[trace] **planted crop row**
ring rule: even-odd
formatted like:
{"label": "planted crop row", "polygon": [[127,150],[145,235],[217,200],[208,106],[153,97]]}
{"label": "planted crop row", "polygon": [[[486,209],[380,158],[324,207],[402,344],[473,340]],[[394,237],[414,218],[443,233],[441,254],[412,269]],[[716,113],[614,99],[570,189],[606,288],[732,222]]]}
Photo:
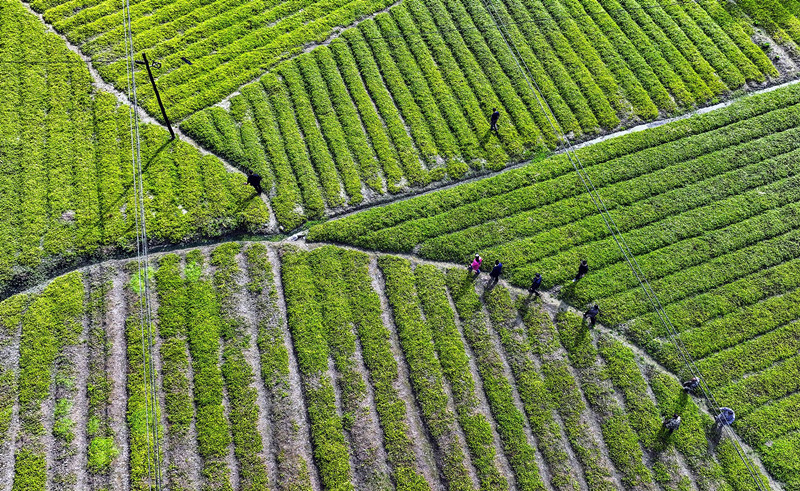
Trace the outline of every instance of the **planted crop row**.
{"label": "planted crop row", "polygon": [[149,349],[145,349],[149,342],[143,339],[142,311],[143,276],[136,263],[130,262],[125,267],[125,271],[130,279],[125,286],[125,302],[127,316],[125,320],[125,335],[127,360],[126,381],[127,389],[126,420],[127,426],[129,481],[132,490],[150,490],[155,481],[155,472],[166,473],[156,465],[157,461],[164,462],[162,453],[157,460],[153,454],[155,448],[154,437],[163,438],[164,430],[161,424],[161,412],[153,409],[151,396],[156,388],[151,385],[149,369],[152,354]]}
{"label": "planted crop row", "polygon": [[602,443],[597,440],[589,427],[592,416],[588,410],[575,377],[571,373],[569,364],[558,340],[558,335],[551,319],[535,308],[528,308],[523,318],[531,349],[540,359],[545,388],[562,421],[565,433],[575,454],[584,466],[584,473],[587,483],[597,489],[616,489],[617,484],[612,477],[614,468],[610,459],[603,457]]}
{"label": "planted crop row", "polygon": [[[552,80],[551,74],[546,72],[515,25],[504,27],[503,33],[494,28],[494,21],[485,4],[450,0],[445,3],[450,11],[455,22],[464,31],[465,39],[471,46],[475,53],[488,60],[491,59],[495,68],[500,72],[499,79],[510,82],[522,104],[519,109],[506,106],[510,115],[521,109],[529,111],[548,144],[554,146],[556,137],[549,125],[545,110],[541,107],[537,97],[545,97],[552,110],[551,117],[555,117],[555,124],[565,132],[574,132],[578,136],[585,130],[591,130],[597,122],[588,107],[580,108],[568,105],[560,95]],[[515,55],[505,43],[503,36],[508,36],[519,51],[517,56],[529,66],[541,90],[541,94],[525,81],[525,76],[518,67]],[[499,22],[505,26],[510,23],[500,4],[491,4],[493,15],[500,15]],[[585,124],[588,128],[582,128],[580,124]]]}
{"label": "planted crop row", "polygon": [[387,482],[388,472],[382,459],[379,446],[381,442],[374,439],[377,422],[372,420],[367,395],[367,381],[360,369],[360,362],[357,358],[357,338],[353,328],[353,321],[347,296],[342,286],[344,280],[339,252],[334,246],[326,246],[310,253],[308,257],[321,310],[325,337],[336,369],[343,423],[349,437],[351,453],[358,464],[355,470],[356,483],[372,483]]}
{"label": "planted crop row", "polygon": [[397,363],[392,353],[389,339],[391,334],[383,323],[380,299],[372,287],[367,255],[353,251],[341,250],[341,257],[345,280],[345,287],[348,295],[353,321],[358,332],[364,363],[369,372],[376,408],[384,435],[384,447],[394,472],[394,481],[398,489],[425,489],[430,487],[421,475],[413,456],[412,443],[409,433],[405,404],[398,393],[399,379]]}
{"label": "planted crop row", "polygon": [[241,250],[241,245],[237,243],[228,243],[218,247],[212,252],[211,263],[216,269],[214,276],[214,283],[222,315],[222,338],[224,343],[221,368],[227,396],[229,416],[234,453],[239,465],[239,485],[242,489],[253,490],[268,490],[268,477],[263,452],[262,437],[258,428],[260,413],[259,407],[256,402],[257,392],[253,386],[255,378],[252,368],[245,357],[245,351],[250,345],[249,327],[246,320],[241,316],[239,299],[243,294],[241,283],[242,272],[237,261],[237,256]]}
{"label": "planted crop row", "polygon": [[[181,275],[181,258],[173,253],[160,258],[158,269],[154,275],[159,304],[158,312],[160,345],[162,389],[164,396],[164,412],[167,424],[167,433],[170,439],[170,450],[173,455],[189,454],[194,443],[189,436],[190,427],[194,421],[195,413],[192,393],[190,389],[191,375],[189,358],[188,339],[189,326],[188,322],[189,308],[185,281]],[[168,472],[169,481],[177,486],[192,487],[188,470],[181,465],[184,460],[177,457]]]}
{"label": "planted crop row", "polygon": [[625,408],[620,405],[613,396],[613,390],[606,367],[601,363],[591,335],[583,320],[573,313],[563,312],[558,314],[556,319],[561,341],[578,376],[582,390],[589,404],[597,415],[600,423],[603,437],[611,459],[622,476],[622,481],[629,486],[647,486],[653,482],[653,474],[644,461],[643,447],[648,441],[639,442],[639,435],[635,432]]}
{"label": "planted crop row", "polygon": [[54,403],[52,428],[53,444],[50,455],[53,471],[49,478],[53,484],[68,485],[76,482],[78,476],[71,470],[72,460],[79,450],[74,443],[76,431],[80,432],[83,428],[77,428],[73,408],[81,392],[76,390],[78,370],[85,369],[77,363],[83,359],[79,352],[84,340],[84,307],[86,286],[81,282],[71,287],[78,290],[72,294],[76,312],[78,312],[78,306],[82,307],[78,316],[64,327],[60,327],[55,332],[59,350],[55,360],[53,373],[54,381],[52,388],[52,395]]}
{"label": "planted crop row", "polygon": [[45,427],[45,416],[42,412],[42,404],[55,396],[51,389],[56,371],[56,364],[65,347],[76,343],[82,328],[84,289],[81,273],[73,273],[54,280],[40,295],[32,299],[22,320],[19,359],[18,397],[20,433],[17,438],[20,443],[16,449],[12,490],[44,490],[48,478],[45,443],[51,436],[58,437],[57,420],[52,427]]}
{"label": "planted crop row", "polygon": [[504,489],[508,486],[505,477],[501,475],[496,465],[492,429],[485,415],[479,411],[475,383],[470,368],[465,346],[454,320],[454,314],[449,304],[443,273],[431,265],[418,265],[415,270],[416,286],[427,324],[431,332],[443,373],[449,382],[458,421],[465,435],[466,443],[469,448],[472,462],[477,469],[481,489]]}
{"label": "planted crop row", "polygon": [[112,462],[119,456],[120,451],[115,440],[116,435],[110,424],[109,408],[111,401],[112,380],[107,372],[111,355],[111,345],[105,327],[111,306],[108,296],[111,285],[110,271],[101,269],[96,276],[92,276],[88,285],[87,306],[88,367],[89,371],[87,379],[88,415],[85,431],[88,439],[87,466],[91,473],[90,484],[94,490],[110,484],[110,470]]}
{"label": "planted crop row", "polygon": [[[792,259],[778,265],[766,268],[758,272],[711,289],[704,293],[686,298],[668,305],[665,309],[677,331],[681,332],[718,317],[729,314],[737,309],[748,306],[767,298],[800,286],[800,278],[794,272],[800,263],[799,259]],[[627,332],[638,342],[645,344],[654,338],[667,336],[667,330],[658,320],[655,313],[648,313],[629,321]]]}
{"label": "planted crop row", "polygon": [[[447,38],[447,33],[442,36],[427,34],[427,32],[436,32],[438,28],[434,20],[435,15],[430,9],[442,8],[431,2],[429,5],[418,1],[412,1],[392,9],[391,13],[404,35],[410,48],[416,55],[423,70],[433,86],[449,86],[453,99],[452,104],[461,108],[468,124],[479,140],[476,144],[479,145],[477,157],[483,152],[488,160],[487,167],[494,169],[505,167],[510,154],[518,155],[521,151],[519,136],[514,126],[510,122],[499,131],[499,139],[490,141],[481,138],[486,124],[486,113],[490,106],[499,107],[500,103],[473,56],[454,35],[452,44]],[[508,149],[508,153],[503,149],[504,144]]]}
{"label": "planted crop row", "polygon": [[450,270],[447,274],[447,282],[448,290],[455,306],[464,336],[472,351],[482,382],[485,394],[494,418],[506,457],[516,478],[516,484],[519,489],[544,489],[534,457],[535,449],[528,444],[524,429],[525,425],[525,417],[514,404],[512,387],[505,375],[502,361],[490,337],[482,305],[471,279],[461,270]]}
{"label": "planted crop row", "polygon": [[266,246],[257,243],[247,247],[244,252],[247,263],[247,290],[253,300],[258,323],[258,335],[256,341],[260,356],[261,379],[264,383],[270,403],[269,416],[272,428],[273,442],[271,450],[281,456],[277,461],[277,479],[274,485],[279,490],[300,490],[305,491],[311,489],[309,464],[301,453],[302,443],[298,420],[301,410],[298,405],[290,396],[291,383],[290,378],[289,353],[284,339],[284,326],[277,303],[278,299],[273,277],[272,266],[267,255]]}
{"label": "planted crop row", "polygon": [[429,431],[441,453],[444,477],[451,489],[474,489],[466,467],[467,463],[456,433],[456,420],[448,405],[448,395],[445,390],[443,370],[436,353],[431,327],[423,321],[420,300],[415,288],[414,274],[411,269],[411,264],[406,260],[390,256],[382,256],[377,260],[385,279],[387,296],[391,307],[401,347],[408,363],[411,381],[423,417]]}
{"label": "planted crop row", "polygon": [[785,44],[800,43],[800,21],[796,16],[799,12],[791,10],[792,2],[779,2],[772,0],[768,0],[756,2],[751,0],[743,0],[737,2],[737,6],[753,19],[757,24],[761,26],[780,44]]}
{"label": "planted crop row", "polygon": [[[335,165],[323,138],[312,110],[310,102],[297,67],[292,64],[283,65],[279,72],[289,91],[298,123],[309,154],[298,158],[310,158],[318,177],[328,207],[334,208],[342,205],[344,201],[341,195],[341,185]],[[353,190],[352,181],[346,180],[347,188],[353,200],[353,193],[357,193],[356,201],[360,201],[360,190],[357,184]]]}
{"label": "planted crop row", "polygon": [[[526,204],[526,209],[550,202],[554,185],[570,190],[568,195],[574,194],[574,181],[569,185],[560,182],[572,176],[573,169],[567,157],[555,156],[477,183],[471,183],[364,212],[347,218],[313,227],[308,237],[317,240],[329,240],[376,248],[390,247],[371,238],[383,230],[410,222],[401,229],[417,241],[402,241],[417,244],[419,240],[502,216],[507,207],[520,205],[513,200],[482,201],[554,179],[535,196],[536,201]],[[594,180],[596,166],[613,160],[613,179],[606,182],[629,179],[648,169],[656,169],[699,157],[705,154],[794,127],[793,107],[800,99],[800,90],[792,86],[766,97],[761,95],[745,98],[722,110],[683,120],[650,130],[626,135],[578,150],[581,160]],[[456,211],[458,222],[452,226],[437,216]],[[426,219],[433,219],[437,226],[428,228]],[[467,205],[473,206],[468,214],[459,209]]]}
{"label": "planted crop row", "polygon": [[[315,114],[317,115],[320,126],[320,131],[325,138],[331,153],[334,158],[350,204],[358,204],[364,199],[361,190],[361,176],[346,141],[342,127],[337,118],[330,100],[330,96],[316,61],[311,57],[303,57],[298,64],[302,72]],[[375,185],[376,176],[364,176],[365,181],[371,182]],[[311,141],[307,141],[310,146]]]}
{"label": "planted crop row", "polygon": [[323,485],[329,488],[353,489],[352,474],[347,447],[344,435],[342,417],[337,414],[333,383],[328,374],[328,364],[329,352],[320,308],[315,296],[312,273],[306,255],[294,249],[288,248],[282,250],[282,278],[287,307],[287,320],[291,330],[299,367],[303,380],[304,393],[311,426],[311,435],[315,457]]}
{"label": "planted crop row", "polygon": [[3,454],[3,460],[7,466],[11,464],[12,444],[16,436],[11,431],[11,425],[15,406],[18,400],[18,388],[19,362],[15,362],[11,355],[14,351],[19,349],[22,319],[28,302],[28,297],[24,295],[17,295],[0,303],[0,357],[3,361],[0,365],[0,450]]}
{"label": "planted crop row", "polygon": [[228,451],[231,440],[230,424],[224,413],[223,398],[223,378],[219,364],[221,347],[220,342],[223,326],[220,316],[219,304],[214,293],[213,285],[205,272],[205,258],[200,250],[193,250],[187,253],[185,271],[187,312],[186,317],[188,346],[191,359],[193,395],[194,401],[197,439],[197,450],[202,460],[203,482],[216,489],[230,489],[230,471],[227,461]]}
{"label": "planted crop row", "polygon": [[[539,448],[548,466],[551,485],[558,489],[573,489],[577,484],[577,474],[571,463],[566,448],[567,443],[562,437],[560,428],[554,416],[555,410],[552,398],[548,393],[543,379],[537,370],[536,361],[532,355],[524,324],[517,322],[518,312],[507,289],[499,285],[486,293],[485,300],[494,330],[497,332],[508,362],[514,376],[516,387],[524,406],[525,412],[533,434],[536,436]],[[586,470],[587,479],[593,489],[601,486],[603,481],[608,475],[598,474],[593,466],[587,465]],[[530,312],[525,315],[536,315]]]}

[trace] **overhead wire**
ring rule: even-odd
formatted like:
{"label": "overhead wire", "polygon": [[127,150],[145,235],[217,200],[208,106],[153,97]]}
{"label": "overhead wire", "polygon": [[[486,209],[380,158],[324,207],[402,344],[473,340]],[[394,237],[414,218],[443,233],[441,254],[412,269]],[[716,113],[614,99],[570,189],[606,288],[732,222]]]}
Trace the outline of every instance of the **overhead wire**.
{"label": "overhead wire", "polygon": [[155,367],[153,361],[152,315],[149,270],[149,258],[141,159],[141,147],[138,112],[138,100],[135,76],[135,53],[131,29],[130,0],[123,0],[123,10],[124,40],[126,55],[126,79],[128,86],[128,96],[133,106],[129,112],[134,202],[134,219],[136,232],[139,293],[140,336],[142,345],[143,367],[143,380],[145,391],[146,445],[148,479],[151,487],[155,484],[156,489],[162,489],[159,435],[159,414],[156,387]]}
{"label": "overhead wire", "polygon": [[[534,94],[554,133],[564,144],[564,152],[578,175],[591,200],[612,236],[624,259],[636,278],[647,299],[669,336],[678,353],[691,374],[699,379],[704,397],[715,415],[715,424],[720,426],[721,411],[719,405],[691,355],[683,343],[677,330],[674,326],[621,232],[606,206],[568,137],[559,128],[548,102],[544,97],[535,78],[510,35],[503,30],[504,25],[491,0],[486,0],[483,4],[495,24],[505,44],[512,53],[517,67],[522,73],[530,89]],[[721,424],[721,431],[728,429],[739,458],[742,460],[758,490],[766,489],[756,470],[744,453],[742,445],[735,431],[728,424]]]}

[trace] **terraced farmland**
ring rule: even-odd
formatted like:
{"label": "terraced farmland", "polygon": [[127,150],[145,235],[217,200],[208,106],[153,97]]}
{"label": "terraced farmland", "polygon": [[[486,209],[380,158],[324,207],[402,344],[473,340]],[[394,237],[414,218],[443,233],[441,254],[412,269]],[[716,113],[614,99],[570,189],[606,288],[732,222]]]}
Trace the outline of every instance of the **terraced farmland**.
{"label": "terraced farmland", "polygon": [[[213,248],[179,251],[153,259],[154,343],[150,351],[139,319],[144,283],[136,262],[110,262],[68,274],[30,294],[14,296],[0,303],[0,391],[0,485],[5,489],[117,489],[129,482],[131,489],[147,489],[159,461],[163,486],[172,489],[576,489],[729,489],[747,489],[748,477],[725,437],[709,453],[705,433],[712,420],[684,395],[674,377],[633,351],[614,334],[585,330],[575,313],[556,309],[500,285],[488,290],[465,271],[327,246],[313,249],[228,242]],[[679,404],[685,421],[682,430],[666,440],[659,432],[661,417],[674,411]],[[152,380],[159,411],[147,405]],[[159,434],[159,453],[148,435]],[[156,371],[148,376],[149,351]]]}
{"label": "terraced farmland", "polygon": [[[0,294],[41,281],[47,274],[90,257],[104,256],[135,247],[133,172],[131,163],[130,110],[110,94],[94,88],[88,69],[57,35],[45,32],[44,26],[18,2],[0,2],[0,60],[40,60],[40,64],[0,63],[0,265]],[[149,234],[158,242],[177,242],[200,236],[211,237],[237,230],[260,230],[269,226],[270,210],[243,185],[244,177],[229,172],[218,158],[203,154],[185,142],[169,142],[169,134],[161,127],[145,123],[141,128],[140,150],[145,171],[144,181]]]}
{"label": "terraced farmland", "polygon": [[[463,0],[407,0],[345,32],[334,42],[281,64],[231,98],[229,108],[213,107],[186,118],[180,127],[206,147],[242,168],[252,169],[269,178],[277,220],[289,230],[303,222],[389,195],[494,169],[547,153],[559,143],[547,115],[563,132],[580,139],[703,106],[743,89],[773,82],[784,76],[747,33],[753,27],[736,21],[716,0],[682,3],[603,0],[532,0],[483,3]],[[496,106],[502,115],[498,134],[489,131],[488,117]],[[792,69],[789,58],[776,65],[784,71]]]}
{"label": "terraced farmland", "polygon": [[[800,83],[740,97],[796,78],[800,61],[800,0],[495,0],[319,0],[130,0],[133,47],[149,56],[168,111],[180,128],[178,141],[169,141],[141,66],[136,74],[142,106],[134,113],[126,78],[122,3],[104,0],[0,0],[0,490],[280,489],[285,490],[711,490],[800,489],[799,359],[800,163]],[[708,402],[681,391],[688,353],[719,404],[737,410],[733,431],[716,432]],[[669,315],[672,330],[655,314],[606,225],[610,215]],[[502,281],[494,287],[464,271],[474,253],[506,263]],[[730,106],[619,137],[617,130],[684,114],[724,100]],[[557,133],[581,143],[605,134],[613,137],[563,155]],[[264,198],[245,185],[244,169],[263,175]],[[589,330],[579,314],[596,301],[601,325]],[[524,291],[537,271],[545,274],[542,297]],[[684,423],[673,435],[664,432],[663,418],[678,412]],[[587,277],[571,282],[582,258],[590,260]],[[488,130],[493,107],[501,111],[499,132]],[[146,223],[149,252],[141,240],[142,217]],[[579,162],[591,184],[573,172]],[[598,214],[598,195],[609,215]]]}
{"label": "terraced farmland", "polygon": [[[796,384],[785,381],[797,378],[798,341],[795,270],[800,251],[795,220],[798,195],[796,139],[800,92],[796,85],[769,94],[746,98],[725,109],[578,150],[580,159],[673,323],[721,405],[736,408],[743,437],[763,454],[768,469],[782,481],[797,485],[798,440],[796,426],[787,420],[796,406]],[[486,180],[456,187],[314,227],[308,239],[346,243],[383,251],[413,252],[426,259],[465,263],[476,253],[505,262],[510,283],[527,287],[536,272],[543,273],[546,288],[557,287],[560,297],[576,307],[597,302],[602,310],[601,321],[617,329],[676,374],[688,373],[663,324],[656,315],[565,156],[558,156]],[[582,257],[589,260],[590,275],[576,284],[570,282]]]}

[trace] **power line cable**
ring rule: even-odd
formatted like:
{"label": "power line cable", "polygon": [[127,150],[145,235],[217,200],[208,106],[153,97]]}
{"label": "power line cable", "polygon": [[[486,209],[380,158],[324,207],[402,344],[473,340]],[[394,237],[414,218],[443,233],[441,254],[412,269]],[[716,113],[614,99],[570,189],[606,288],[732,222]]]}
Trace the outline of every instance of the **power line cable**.
{"label": "power line cable", "polygon": [[[698,377],[705,398],[716,415],[715,422],[721,417],[720,407],[690,354],[683,344],[678,333],[646,277],[641,267],[626,242],[620,230],[607,208],[568,137],[558,128],[549,105],[539,89],[538,85],[524,59],[519,52],[511,36],[503,32],[504,25],[491,0],[486,0],[485,6],[493,21],[497,25],[504,42],[514,57],[518,68],[523,74],[531,90],[536,96],[539,104],[556,136],[564,142],[566,154],[629,267],[636,278],[646,297],[669,334],[673,344],[692,375]],[[743,448],[737,434],[727,425],[722,425],[722,429],[727,428],[730,433],[739,457],[743,462],[758,489],[765,489],[757,471],[743,452]]]}
{"label": "power line cable", "polygon": [[134,220],[136,225],[138,278],[140,287],[139,298],[140,323],[143,363],[143,381],[145,389],[145,404],[148,477],[151,487],[155,481],[155,489],[162,489],[159,435],[159,414],[156,390],[155,368],[153,358],[152,315],[150,292],[149,259],[141,159],[141,148],[138,113],[138,101],[135,77],[135,53],[131,31],[130,0],[123,0],[123,23],[125,28],[126,78],[128,85],[128,95],[133,105],[129,113],[133,175],[133,190],[135,202]]}

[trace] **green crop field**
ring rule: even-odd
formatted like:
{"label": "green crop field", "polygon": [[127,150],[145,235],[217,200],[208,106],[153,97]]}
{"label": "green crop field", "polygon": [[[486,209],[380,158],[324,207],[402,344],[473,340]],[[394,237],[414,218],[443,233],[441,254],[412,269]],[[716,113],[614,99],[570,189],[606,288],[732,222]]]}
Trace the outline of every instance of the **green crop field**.
{"label": "green crop field", "polygon": [[[134,489],[148,489],[148,467],[157,460],[148,451],[148,431],[159,433],[163,479],[174,489],[231,489],[233,476],[240,489],[509,489],[618,489],[747,489],[749,478],[730,441],[723,437],[709,453],[705,433],[713,423],[666,372],[630,349],[617,335],[587,331],[576,314],[562,311],[553,319],[540,303],[501,285],[489,290],[462,270],[326,246],[312,250],[230,242],[213,248],[182,251],[154,258],[151,281],[158,302],[155,352],[142,352],[138,316],[144,283],[136,262],[96,266],[60,277],[36,293],[11,297],[0,304],[0,348],[19,351],[19,358],[4,358],[0,370],[0,427],[3,437],[0,482],[21,490],[70,485],[78,489],[98,489],[124,481]],[[161,400],[160,412],[147,412],[148,378],[141,373],[150,355],[157,360],[156,396]],[[682,430],[666,440],[660,433],[660,420],[679,406],[685,420]],[[7,439],[12,427],[17,440]]]}
{"label": "green crop field", "polygon": [[[701,491],[800,490],[800,83],[800,0],[0,0],[0,491],[135,490],[570,490]],[[146,54],[177,139],[171,140],[144,66],[135,64],[136,98],[128,81],[129,41],[138,60]],[[738,419],[722,432],[713,423],[718,405],[734,408]],[[714,398],[685,393],[680,383],[696,373]],[[482,274],[474,278],[465,268],[475,253],[485,257]],[[246,185],[245,170],[262,175],[263,196]],[[590,327],[580,315],[597,302],[598,326]],[[526,291],[536,272],[544,276],[541,296]],[[497,259],[505,264],[499,284],[486,274]],[[678,412],[681,428],[668,434],[662,421]],[[645,279],[662,306],[657,312],[639,282]],[[589,274],[573,283],[580,259],[588,259]],[[493,107],[501,112],[497,133],[488,126]],[[577,147],[566,153],[564,136]]]}
{"label": "green crop field", "polygon": [[[382,9],[391,4],[386,0],[324,0],[318,1],[292,0],[281,2],[269,0],[235,1],[226,0],[174,1],[143,0],[131,3],[133,45],[138,52],[145,52],[154,60],[159,60],[161,67],[156,74],[171,118],[182,118],[222,99],[244,84],[251,81],[280,60],[299,53],[306,45],[321,42],[330,36],[334,28],[349,25],[360,17]],[[126,86],[124,20],[120,2],[109,0],[39,0],[30,2],[30,7],[43,15],[45,20],[94,60],[102,77],[123,91]],[[143,83],[143,107],[160,117],[154,93]],[[141,82],[147,82],[146,74],[141,72]]]}
{"label": "green crop field", "polygon": [[[85,259],[135,247],[133,172],[131,164],[130,111],[111,94],[95,89],[88,69],[57,35],[45,32],[45,27],[18,2],[0,2],[0,60],[46,60],[43,64],[0,63],[0,259],[0,293],[43,280],[44,274]],[[242,185],[244,178],[228,171],[216,157],[205,155],[183,141],[167,146],[169,135],[163,128],[150,124],[142,126],[141,152],[145,174],[149,234],[160,242],[177,242],[191,238],[218,236],[237,229],[259,230],[269,225],[269,209]]]}
{"label": "green crop field", "polygon": [[[600,195],[680,334],[681,339],[723,406],[739,407],[741,435],[764,455],[766,466],[777,475],[798,483],[797,463],[800,458],[796,426],[787,420],[795,409],[795,383],[781,383],[797,376],[798,333],[796,299],[796,266],[800,253],[798,230],[798,125],[800,89],[794,86],[767,94],[746,98],[725,109],[577,150]],[[560,285],[560,297],[576,307],[599,302],[602,322],[616,328],[675,373],[688,373],[667,332],[656,316],[565,155],[561,155],[478,182],[427,195],[316,226],[309,232],[309,239],[345,243],[383,251],[412,252],[425,259],[466,264],[474,253],[504,261],[510,283],[527,287],[536,272],[542,272],[547,289]],[[590,274],[574,286],[571,281],[582,258],[589,260]]]}
{"label": "green crop field", "polygon": [[[306,220],[390,194],[487,170],[496,170],[553,149],[558,142],[546,112],[562,131],[578,139],[678,113],[721,99],[735,91],[779,78],[779,72],[762,50],[746,34],[746,28],[714,1],[675,3],[664,1],[643,7],[638,1],[510,0],[488,7],[472,0],[407,0],[348,31],[328,45],[286,61],[230,100],[230,108],[213,107],[188,117],[180,126],[198,141],[239,166],[267,175],[274,189],[273,206],[279,222],[290,229]],[[504,31],[537,86],[529,85],[503,39]],[[503,114],[498,135],[489,132],[488,116],[494,106]],[[495,30],[490,11],[507,30]],[[307,145],[296,145],[302,137]]]}

